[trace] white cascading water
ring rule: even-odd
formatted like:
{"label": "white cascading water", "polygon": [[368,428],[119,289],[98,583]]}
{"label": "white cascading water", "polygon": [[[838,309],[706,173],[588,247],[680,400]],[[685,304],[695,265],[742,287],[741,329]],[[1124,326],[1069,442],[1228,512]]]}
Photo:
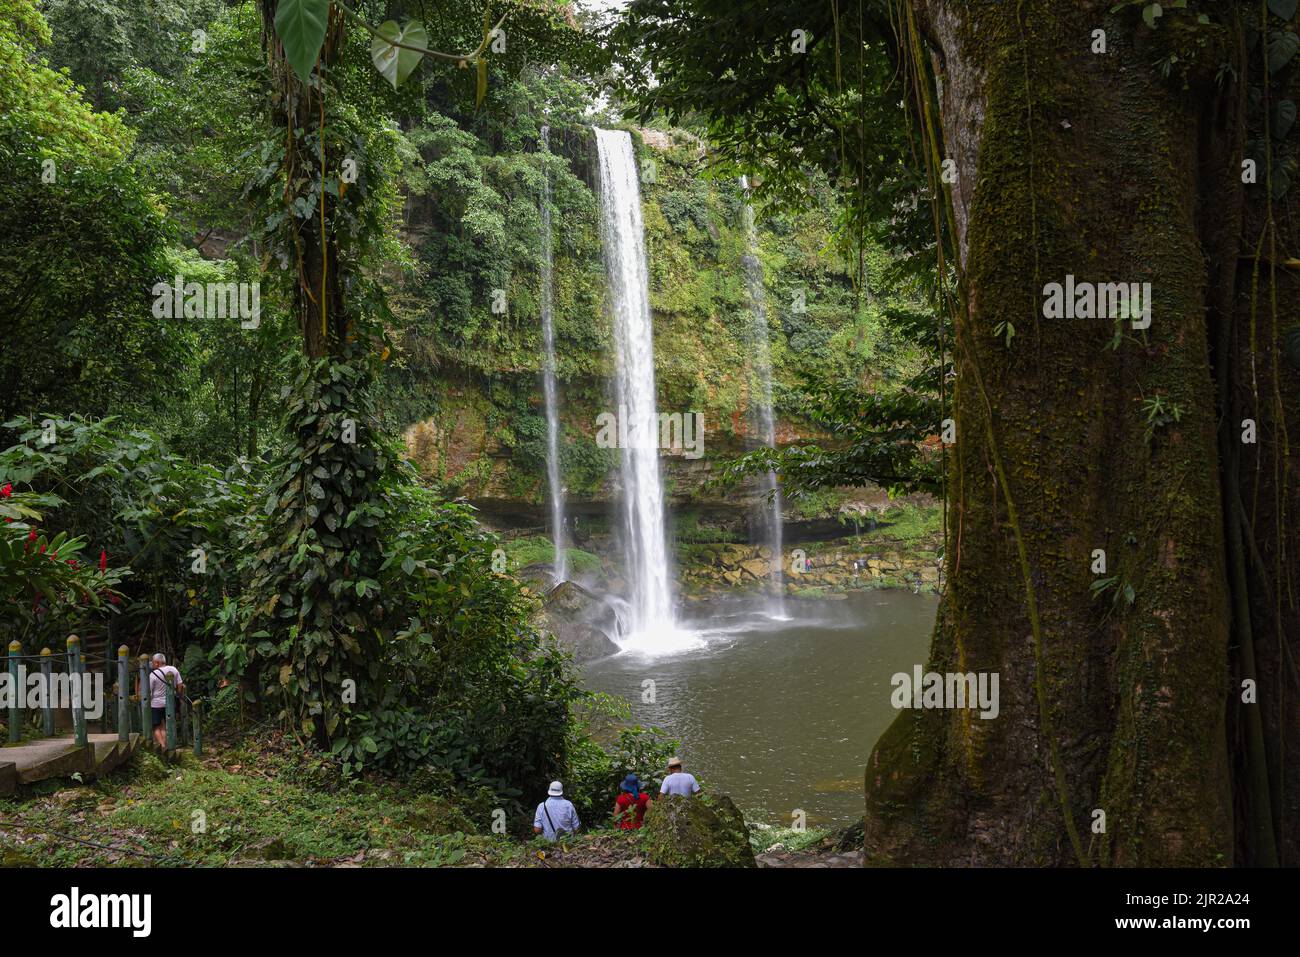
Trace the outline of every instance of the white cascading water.
{"label": "white cascading water", "polygon": [[619,642],[624,649],[657,654],[695,645],[695,640],[677,629],[665,530],[663,486],[660,471],[652,322],[648,294],[648,275],[637,167],[629,132],[594,129],[598,149],[603,239],[615,340],[617,414],[626,430],[621,469],[624,553],[629,589],[626,629]]}
{"label": "white cascading water", "polygon": [[[775,422],[772,403],[771,357],[764,282],[761,264],[757,256],[758,246],[753,210],[748,201],[748,180],[742,176],[741,185],[744,195],[743,211],[747,240],[747,253],[743,258],[751,307],[751,318],[748,337],[753,356],[750,385],[750,414],[756,426],[757,439],[765,446],[776,448]],[[776,473],[769,472],[759,480],[763,498],[759,505],[760,523],[771,551],[770,562],[768,613],[774,617],[785,617],[784,590],[782,501]]]}
{"label": "white cascading water", "polygon": [[[559,443],[560,435],[553,316],[552,245],[549,170],[544,172],[541,206],[541,312],[544,347],[543,386],[547,426],[547,473],[550,492],[551,520],[555,556],[553,568],[556,583],[568,578],[567,555],[564,545],[564,490],[562,486]],[[541,140],[544,148],[549,155],[549,127],[541,126]]]}

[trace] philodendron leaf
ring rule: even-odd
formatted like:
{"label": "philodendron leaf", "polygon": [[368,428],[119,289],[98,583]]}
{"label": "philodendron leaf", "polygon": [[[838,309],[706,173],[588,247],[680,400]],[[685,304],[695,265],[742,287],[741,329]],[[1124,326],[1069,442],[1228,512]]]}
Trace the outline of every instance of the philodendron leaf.
{"label": "philodendron leaf", "polygon": [[1274,15],[1284,20],[1289,20],[1295,15],[1297,8],[1298,0],[1268,0],[1268,8]]}
{"label": "philodendron leaf", "polygon": [[326,32],[330,0],[279,0],[275,21],[275,30],[284,48],[285,55],[297,76],[305,83],[309,82],[310,76],[322,48]]}
{"label": "philodendron leaf", "polygon": [[1154,29],[1156,25],[1155,20],[1163,15],[1163,9],[1160,3],[1149,3],[1143,8],[1142,15],[1148,27]]}
{"label": "philodendron leaf", "polygon": [[1272,132],[1274,138],[1280,140],[1285,138],[1295,123],[1297,111],[1296,103],[1288,98],[1278,102],[1274,109]]}
{"label": "philodendron leaf", "polygon": [[1290,185],[1290,178],[1287,172],[1283,169],[1274,169],[1272,173],[1272,180],[1271,197],[1273,201],[1279,201],[1287,192]]}
{"label": "philodendron leaf", "polygon": [[395,21],[389,20],[377,27],[378,36],[372,38],[371,49],[372,60],[376,68],[390,83],[395,89],[406,80],[422,59],[425,54],[391,45],[397,43],[413,46],[427,47],[427,33],[421,21],[411,20],[402,28]]}
{"label": "philodendron leaf", "polygon": [[1294,33],[1286,31],[1275,31],[1270,39],[1268,51],[1268,67],[1270,73],[1276,73],[1288,64],[1300,48],[1300,38]]}

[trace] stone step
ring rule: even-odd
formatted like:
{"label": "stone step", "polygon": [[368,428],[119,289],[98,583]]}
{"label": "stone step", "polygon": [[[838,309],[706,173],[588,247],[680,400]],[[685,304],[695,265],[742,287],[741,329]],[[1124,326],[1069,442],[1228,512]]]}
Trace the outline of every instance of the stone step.
{"label": "stone step", "polygon": [[120,765],[146,742],[140,734],[132,733],[126,742],[119,741],[116,734],[88,734],[86,747],[79,747],[72,736],[45,738],[0,748],[0,795],[12,795],[19,784],[30,784],[37,781],[80,773],[89,778],[107,773]]}

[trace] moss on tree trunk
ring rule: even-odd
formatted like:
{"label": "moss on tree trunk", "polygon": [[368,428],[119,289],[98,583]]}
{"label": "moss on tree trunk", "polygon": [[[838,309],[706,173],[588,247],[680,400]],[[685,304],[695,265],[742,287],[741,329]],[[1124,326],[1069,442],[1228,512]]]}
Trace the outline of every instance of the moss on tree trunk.
{"label": "moss on tree trunk", "polygon": [[[949,585],[934,636],[931,669],[1000,673],[1001,714],[983,721],[974,710],[902,711],[872,753],[866,775],[868,861],[925,864],[1044,864],[1225,865],[1259,843],[1233,837],[1260,798],[1243,773],[1250,736],[1238,713],[1242,621],[1233,617],[1220,452],[1220,383],[1250,363],[1271,365],[1276,341],[1261,334],[1252,351],[1218,357],[1220,324],[1234,321],[1240,343],[1242,208],[1251,201],[1238,176],[1246,125],[1243,88],[1216,70],[1225,61],[1247,75],[1236,6],[1214,3],[1210,24],[1188,25],[1170,16],[1150,31],[1131,8],[1111,15],[1109,3],[966,3],[914,0],[912,8],[931,58],[946,157],[956,161],[954,240],[965,270],[967,348],[957,351],[956,447],[950,457]],[[1151,327],[1141,332],[1124,321],[1117,349],[1111,320],[1044,318],[1044,287],[1068,275],[1083,283],[1151,282]],[[1282,698],[1288,604],[1273,629],[1264,719],[1297,737],[1296,709]],[[1257,533],[1289,503],[1259,504]],[[1244,456],[1276,454],[1276,427]],[[1026,604],[1032,588],[1041,624],[1039,653]],[[1252,500],[1273,499],[1268,467]],[[1257,604],[1266,582],[1251,573],[1247,587]],[[1106,29],[1107,53],[1091,51],[1097,28]],[[1106,573],[1092,572],[1094,549],[1105,549]],[[1067,815],[1080,836],[1081,856],[1067,839]],[[1156,64],[1173,52],[1179,59],[1168,77]],[[1091,587],[1101,577],[1115,579],[1098,597]],[[1016,535],[1024,546],[1029,579],[1023,574]],[[1009,487],[997,482],[999,458]]]}

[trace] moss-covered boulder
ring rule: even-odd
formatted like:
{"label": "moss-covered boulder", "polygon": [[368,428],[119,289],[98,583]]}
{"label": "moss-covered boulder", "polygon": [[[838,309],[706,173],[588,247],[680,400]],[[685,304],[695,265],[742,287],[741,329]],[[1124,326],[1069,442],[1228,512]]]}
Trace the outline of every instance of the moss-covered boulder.
{"label": "moss-covered boulder", "polygon": [[572,652],[576,661],[580,664],[616,653],[620,649],[610,636],[617,632],[617,614],[606,598],[591,591],[572,581],[565,581],[554,587],[546,596],[543,614],[543,624],[559,642]]}
{"label": "moss-covered boulder", "polygon": [[729,798],[665,796],[653,802],[646,814],[641,836],[646,855],[656,865],[669,867],[756,867],[744,816]]}

